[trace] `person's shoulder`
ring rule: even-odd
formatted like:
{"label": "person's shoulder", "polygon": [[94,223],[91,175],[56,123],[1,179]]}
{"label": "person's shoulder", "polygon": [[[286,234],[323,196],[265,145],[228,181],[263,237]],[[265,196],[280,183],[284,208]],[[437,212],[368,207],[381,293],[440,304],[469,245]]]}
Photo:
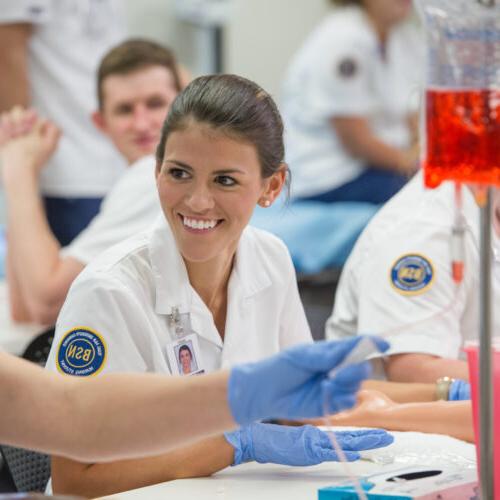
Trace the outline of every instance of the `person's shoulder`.
{"label": "person's shoulder", "polygon": [[154,156],[149,155],[138,160],[129,166],[110,192],[110,194],[120,191],[129,186],[133,185],[136,187],[144,187],[148,188],[155,185],[155,172],[156,162]]}
{"label": "person's shoulder", "polygon": [[[316,28],[316,35],[318,39],[322,39],[339,44],[346,42],[353,43],[359,46],[371,46],[375,40],[373,33],[366,19],[366,16],[360,7],[350,6],[336,9],[324,19],[324,21]],[[332,48],[339,48],[337,45]]]}
{"label": "person's shoulder", "polygon": [[250,241],[265,254],[269,253],[279,255],[289,255],[288,249],[283,241],[278,237],[268,231],[251,226],[247,226],[242,234],[246,240]]}
{"label": "person's shoulder", "polygon": [[135,214],[145,212],[146,217],[151,218],[156,216],[151,214],[159,213],[160,208],[156,185],[155,172],[155,161],[153,156],[147,156],[129,166],[125,172],[108,193],[103,202],[99,215],[102,219],[103,213],[107,218],[111,216],[114,220],[116,217],[127,218],[125,223],[132,224],[135,220],[133,216]]}
{"label": "person's shoulder", "polygon": [[267,269],[272,274],[286,274],[293,270],[293,263],[288,248],[280,238],[269,232],[252,226],[247,226],[242,236],[242,244],[246,246],[247,254],[253,255],[254,263]]}
{"label": "person's shoulder", "polygon": [[33,24],[41,24],[46,22],[53,16],[53,2],[49,0],[42,1],[26,0],[2,0],[0,11],[0,24],[16,24],[20,23]]}
{"label": "person's shoulder", "polygon": [[367,252],[373,255],[377,252],[385,252],[389,249],[397,248],[399,242],[409,245],[413,241],[423,242],[449,233],[453,220],[454,211],[452,186],[445,184],[436,189],[428,189],[424,187],[422,174],[419,173],[398,193],[386,203],[372,219],[362,233],[352,253],[363,260]]}
{"label": "person's shoulder", "polygon": [[143,157],[137,160],[133,163],[130,166],[130,170],[138,172],[139,170],[150,169],[154,169],[156,165],[156,160],[155,156],[151,154]]}
{"label": "person's shoulder", "polygon": [[149,255],[148,251],[151,231],[151,229],[142,232],[119,243],[107,249],[100,254],[88,264],[74,281],[74,285],[79,286],[86,286],[90,284],[94,286],[105,286],[112,283],[121,283],[125,286],[135,283],[138,276],[144,276],[149,268]]}

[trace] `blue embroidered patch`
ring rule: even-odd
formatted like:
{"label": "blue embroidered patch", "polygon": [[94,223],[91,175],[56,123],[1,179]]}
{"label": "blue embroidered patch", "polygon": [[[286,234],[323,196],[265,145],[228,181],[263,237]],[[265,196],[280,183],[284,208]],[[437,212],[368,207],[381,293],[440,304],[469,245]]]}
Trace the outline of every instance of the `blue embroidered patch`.
{"label": "blue embroidered patch", "polygon": [[63,373],[76,376],[87,376],[94,375],[101,371],[104,366],[106,358],[106,345],[104,340],[97,332],[85,327],[78,327],[72,329],[65,334],[59,345],[56,360],[58,370]]}
{"label": "blue embroidered patch", "polygon": [[434,270],[432,264],[427,258],[417,254],[408,254],[399,258],[392,266],[390,274],[390,279],[393,286],[397,291],[403,294],[411,295],[423,293],[432,285],[434,278]]}

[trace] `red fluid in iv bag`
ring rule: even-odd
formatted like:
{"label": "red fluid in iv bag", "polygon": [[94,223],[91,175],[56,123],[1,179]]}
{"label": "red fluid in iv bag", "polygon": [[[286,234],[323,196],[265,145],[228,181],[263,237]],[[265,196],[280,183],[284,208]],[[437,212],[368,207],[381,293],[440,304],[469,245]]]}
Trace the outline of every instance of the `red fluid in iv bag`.
{"label": "red fluid in iv bag", "polygon": [[426,118],[427,146],[424,161],[424,175],[426,187],[436,188],[443,180],[488,184],[500,186],[500,89],[476,90],[443,90],[429,89],[426,94]]}

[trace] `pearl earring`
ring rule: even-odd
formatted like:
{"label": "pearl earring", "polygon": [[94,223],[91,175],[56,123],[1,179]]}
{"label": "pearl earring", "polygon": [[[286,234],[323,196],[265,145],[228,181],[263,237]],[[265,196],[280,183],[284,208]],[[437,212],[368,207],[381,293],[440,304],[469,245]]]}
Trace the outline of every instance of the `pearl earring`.
{"label": "pearl earring", "polygon": [[270,201],[266,199],[265,201],[264,199],[263,206],[267,208],[268,207],[272,204],[271,203]]}

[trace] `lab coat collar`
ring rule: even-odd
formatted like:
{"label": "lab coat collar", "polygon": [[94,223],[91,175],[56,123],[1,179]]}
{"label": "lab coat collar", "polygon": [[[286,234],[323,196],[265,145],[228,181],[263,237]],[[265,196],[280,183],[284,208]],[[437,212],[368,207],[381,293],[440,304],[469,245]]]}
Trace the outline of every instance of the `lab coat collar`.
{"label": "lab coat collar", "polygon": [[[184,261],[178,249],[172,231],[162,214],[154,226],[150,241],[149,250],[155,283],[156,293],[155,311],[159,314],[171,314],[172,307],[180,307],[180,312],[188,312],[192,306],[194,291],[191,286]],[[238,244],[233,271],[230,278],[229,289],[230,296],[235,289],[240,290],[239,297],[248,298],[269,287],[272,283],[266,264],[268,260],[257,243],[256,230],[248,226],[243,232]]]}
{"label": "lab coat collar", "polygon": [[155,284],[156,297],[155,310],[156,314],[171,314],[172,308],[178,307],[181,313],[188,312],[191,308],[192,294],[186,267],[181,255],[177,247],[174,236],[167,221],[162,214],[157,220],[153,228],[149,245],[149,252]]}
{"label": "lab coat collar", "polygon": [[234,268],[230,280],[230,287],[234,287],[237,281],[243,298],[248,298],[271,286],[272,282],[269,272],[266,265],[269,260],[257,243],[257,234],[254,228],[247,226],[242,233],[238,246],[235,258]]}

